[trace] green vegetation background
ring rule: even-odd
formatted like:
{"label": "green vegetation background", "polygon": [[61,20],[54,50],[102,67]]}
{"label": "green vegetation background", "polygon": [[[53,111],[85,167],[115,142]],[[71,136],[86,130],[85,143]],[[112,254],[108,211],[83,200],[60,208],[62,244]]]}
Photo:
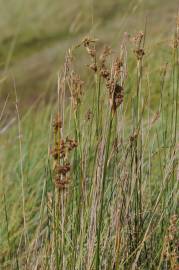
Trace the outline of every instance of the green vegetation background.
{"label": "green vegetation background", "polygon": [[12,76],[15,80],[18,93],[21,103],[21,107],[33,102],[39,96],[46,91],[51,95],[55,92],[57,73],[59,71],[64,60],[65,51],[70,47],[80,41],[81,38],[89,34],[98,38],[105,43],[111,44],[114,48],[119,46],[123,33],[127,32],[131,34],[143,29],[147,18],[147,44],[155,48],[155,53],[159,53],[162,42],[169,43],[166,39],[171,36],[171,30],[174,23],[174,19],[178,6],[178,0],[169,1],[165,0],[108,0],[99,1],[85,0],[75,0],[70,2],[63,0],[45,0],[41,1],[33,0],[11,0],[5,1],[1,0],[0,5],[0,98],[1,102],[10,93],[13,91],[13,81]]}

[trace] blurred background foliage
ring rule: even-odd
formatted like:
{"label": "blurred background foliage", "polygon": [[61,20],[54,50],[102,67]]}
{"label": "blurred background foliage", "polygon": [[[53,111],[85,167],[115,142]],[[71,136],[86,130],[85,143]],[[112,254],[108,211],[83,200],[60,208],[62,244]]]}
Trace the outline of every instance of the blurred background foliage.
{"label": "blurred background foliage", "polygon": [[[118,48],[124,32],[131,34],[144,29],[147,20],[147,44],[153,47],[158,47],[158,51],[155,49],[155,54],[161,52],[161,43],[169,44],[169,39],[173,34],[172,29],[177,11],[178,0],[166,1],[168,0],[105,0],[101,1],[87,0],[75,0],[71,1],[59,0],[7,0],[9,1],[0,0],[0,71],[0,88],[1,106],[8,95],[13,96],[15,83],[19,99],[21,103],[21,108],[31,103],[45,93],[52,97],[56,87],[57,75],[61,68],[67,49],[76,44],[85,36],[95,36],[104,43],[110,43],[114,48]],[[151,47],[149,52],[152,52]]]}

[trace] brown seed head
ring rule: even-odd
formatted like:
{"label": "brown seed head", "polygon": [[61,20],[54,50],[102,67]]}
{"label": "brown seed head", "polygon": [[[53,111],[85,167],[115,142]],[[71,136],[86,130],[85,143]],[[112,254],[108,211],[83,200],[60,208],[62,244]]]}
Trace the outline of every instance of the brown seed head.
{"label": "brown seed head", "polygon": [[124,93],[123,94],[124,90],[123,87],[117,83],[116,83],[114,87],[114,91],[111,91],[110,96],[110,102],[111,108],[114,114],[116,112],[117,108],[121,105],[123,101]]}
{"label": "brown seed head", "polygon": [[54,169],[54,170],[57,176],[58,175],[63,175],[64,176],[70,171],[71,167],[69,162],[65,163],[63,164],[65,165],[56,164],[55,168]]}
{"label": "brown seed head", "polygon": [[64,189],[68,188],[69,182],[69,178],[65,177],[62,179],[60,178],[62,177],[56,177],[55,179],[55,183],[56,187],[60,190],[64,190]]}
{"label": "brown seed head", "polygon": [[93,60],[96,58],[96,53],[95,42],[97,41],[89,38],[84,38],[86,39],[83,39],[82,43],[86,49],[87,51],[87,52]]}
{"label": "brown seed head", "polygon": [[111,48],[107,46],[104,46],[104,47],[101,54],[99,58],[100,61],[103,65],[105,63],[108,56],[111,55]]}
{"label": "brown seed head", "polygon": [[134,50],[134,52],[138,60],[142,60],[142,59],[145,54],[144,50],[142,49],[136,49],[138,50]]}
{"label": "brown seed head", "polygon": [[83,89],[84,81],[82,81],[79,75],[74,72],[72,72],[70,76],[69,84],[70,86],[71,95],[73,103],[74,109],[76,110],[78,106],[78,104],[82,103],[81,102],[81,100],[83,93]]}
{"label": "brown seed head", "polygon": [[123,62],[122,61],[118,56],[115,60],[115,61],[113,65],[114,77],[116,78],[120,75],[121,71],[122,66],[123,68]]}
{"label": "brown seed head", "polygon": [[62,127],[62,122],[61,118],[59,114],[58,113],[54,121],[53,120],[53,124],[54,132],[57,133],[59,129],[60,130]]}
{"label": "brown seed head", "polygon": [[144,32],[142,31],[140,31],[137,33],[136,34],[133,38],[134,39],[132,39],[135,44],[137,48],[140,48],[142,40],[143,40],[144,36]]}
{"label": "brown seed head", "polygon": [[98,69],[97,64],[96,63],[92,63],[88,65],[89,68],[96,73]]}
{"label": "brown seed head", "polygon": [[68,154],[70,152],[75,148],[77,147],[77,142],[74,140],[70,139],[67,137],[65,141],[62,138],[59,144],[59,142],[56,142],[54,147],[51,150],[51,154],[55,160],[59,160],[65,158]]}

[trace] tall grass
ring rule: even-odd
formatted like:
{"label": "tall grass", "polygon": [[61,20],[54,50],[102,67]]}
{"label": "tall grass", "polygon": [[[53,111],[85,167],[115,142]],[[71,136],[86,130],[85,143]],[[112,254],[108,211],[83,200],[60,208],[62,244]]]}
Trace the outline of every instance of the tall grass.
{"label": "tall grass", "polygon": [[[6,141],[11,146],[2,150],[4,155],[11,155],[9,164],[2,163],[1,174],[1,186],[2,204],[1,215],[3,222],[1,233],[2,244],[1,253],[1,261],[2,269],[102,269],[110,270],[125,269],[178,269],[178,193],[178,151],[177,138],[179,61],[178,56],[179,43],[178,20],[172,48],[168,49],[167,64],[163,67],[155,71],[155,79],[151,79],[152,64],[148,59],[148,52],[145,46],[145,33],[140,32],[133,38],[125,35],[119,51],[114,53],[107,46],[101,51],[97,40],[86,38],[77,46],[67,54],[64,69],[58,79],[58,91],[56,108],[51,110],[55,120],[48,125],[51,113],[47,109],[46,114],[40,113],[33,123],[35,127],[31,130],[32,123],[21,119],[17,105],[18,129],[10,132],[9,137]],[[78,66],[75,62],[75,55],[80,50],[86,51],[88,56],[87,72],[88,76],[86,80],[78,75]],[[159,101],[153,105],[153,95],[156,90],[159,94]],[[19,161],[15,163],[17,150],[13,147],[20,149]],[[16,138],[17,144],[11,144],[10,138]],[[10,184],[6,185],[3,180],[8,178]],[[24,185],[21,193],[20,183]],[[15,187],[16,194],[12,194]]]}

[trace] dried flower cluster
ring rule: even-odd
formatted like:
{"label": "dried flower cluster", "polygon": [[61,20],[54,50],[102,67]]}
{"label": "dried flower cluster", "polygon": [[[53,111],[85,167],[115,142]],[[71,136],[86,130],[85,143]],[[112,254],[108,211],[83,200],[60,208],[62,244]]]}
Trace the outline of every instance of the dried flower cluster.
{"label": "dried flower cluster", "polygon": [[123,85],[123,81],[121,80],[123,72],[123,62],[118,56],[115,60],[113,64],[111,74],[108,68],[106,66],[106,59],[110,52],[108,48],[105,48],[101,58],[102,59],[100,67],[100,74],[104,79],[105,80],[107,89],[108,89],[109,95],[110,104],[112,112],[115,113],[118,107],[122,104],[123,100],[124,92]]}
{"label": "dried flower cluster", "polygon": [[87,49],[86,50],[90,57],[92,62],[93,63],[89,64],[89,68],[93,70],[95,72],[97,72],[98,69],[97,64],[96,49],[96,40],[88,38],[85,38],[82,42],[83,46]]}
{"label": "dried flower cluster", "polygon": [[53,122],[54,133],[57,134],[58,132],[62,127],[62,121],[59,115],[58,113],[54,121]]}
{"label": "dried flower cluster", "polygon": [[121,77],[122,72],[123,74],[123,63],[121,59],[120,58],[116,58],[114,62],[112,71],[112,75],[108,81],[107,80],[107,84],[106,84],[109,91],[109,95],[111,108],[113,113],[115,113],[118,107],[122,104],[124,95],[123,81],[122,83],[120,79]]}
{"label": "dried flower cluster", "polygon": [[72,52],[72,50],[69,50],[66,56],[65,67],[64,82],[67,86],[71,95],[71,98],[74,111],[76,111],[78,107],[78,106],[81,102],[84,90],[84,82],[85,81],[81,80],[80,75],[75,72],[73,66],[73,62],[74,58]]}
{"label": "dried flower cluster", "polygon": [[81,79],[80,76],[73,71],[72,71],[70,75],[69,76],[69,86],[71,94],[73,106],[74,110],[77,110],[78,105],[81,103],[81,99],[83,94],[83,87],[84,83]]}
{"label": "dried flower cluster", "polygon": [[61,136],[62,122],[58,114],[53,124],[54,131],[55,137],[55,143],[53,149],[51,150],[51,154],[54,160],[54,168],[53,170],[55,183],[56,187],[60,190],[62,190],[68,187],[69,181],[69,174],[71,167],[70,163],[68,160],[69,153],[75,148],[77,147],[77,143],[75,140],[69,139],[67,136],[65,140],[60,138]]}
{"label": "dried flower cluster", "polygon": [[68,153],[72,151],[76,146],[77,148],[77,144],[76,141],[72,140],[67,137],[65,140],[61,139],[60,142],[60,144],[57,140],[55,144],[55,145],[52,151],[51,152],[52,155],[55,160],[59,160],[63,158],[66,159],[67,159],[68,155]]}
{"label": "dried flower cluster", "polygon": [[95,40],[92,40],[88,38],[85,38],[82,42],[82,43],[86,49],[88,54],[90,55],[92,62],[92,63],[88,65],[90,69],[94,71],[96,74],[98,71],[99,76],[104,79],[109,95],[110,106],[113,113],[114,114],[123,101],[124,93],[124,87],[123,89],[124,82],[122,74],[124,73],[123,68],[123,61],[118,56],[115,60],[113,64],[112,69],[107,68],[107,57],[111,55],[111,51],[110,47],[106,46],[103,49],[101,54],[98,60],[96,54]]}
{"label": "dried flower cluster", "polygon": [[137,33],[133,39],[133,41],[135,45],[136,49],[135,47],[134,52],[138,60],[142,60],[142,59],[145,54],[143,47],[143,46],[142,42],[144,38],[144,33],[141,31]]}
{"label": "dried flower cluster", "polygon": [[107,69],[106,61],[109,55],[110,57],[111,53],[111,48],[107,46],[106,45],[103,49],[103,50],[99,58],[100,62],[99,69],[100,76],[104,78],[106,80],[110,78],[110,72],[108,68]]}

